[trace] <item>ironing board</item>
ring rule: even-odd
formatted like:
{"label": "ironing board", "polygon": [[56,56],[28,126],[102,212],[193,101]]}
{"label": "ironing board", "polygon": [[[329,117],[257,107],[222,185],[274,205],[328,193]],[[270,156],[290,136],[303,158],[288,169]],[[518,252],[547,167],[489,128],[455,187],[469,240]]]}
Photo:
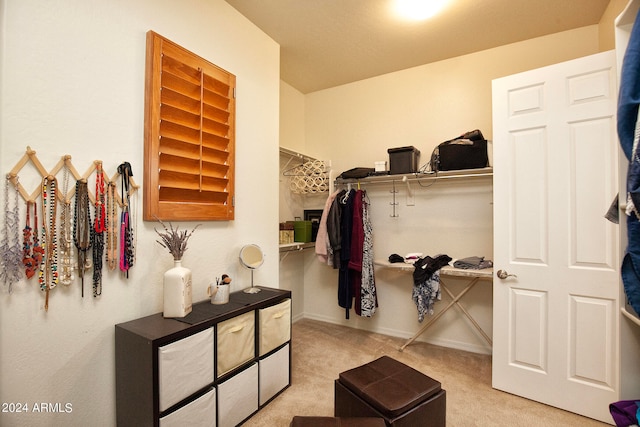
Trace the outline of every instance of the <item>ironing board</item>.
{"label": "ironing board", "polygon": [[[443,309],[437,313],[428,321],[403,345],[398,349],[402,351],[414,341],[432,325],[446,312],[455,304],[469,320],[488,343],[492,347],[492,340],[483,330],[477,322],[460,302],[460,299],[480,281],[485,281],[492,282],[493,274],[493,269],[489,268],[480,270],[464,269],[455,268],[450,266],[444,266],[440,271],[440,282],[441,288],[451,299],[450,303]],[[461,279],[468,279],[468,282],[464,289],[455,295],[449,290],[443,278],[450,277]],[[391,263],[385,260],[375,260],[374,264],[381,267],[395,269],[409,272],[413,272],[415,268],[412,264],[402,263]]]}

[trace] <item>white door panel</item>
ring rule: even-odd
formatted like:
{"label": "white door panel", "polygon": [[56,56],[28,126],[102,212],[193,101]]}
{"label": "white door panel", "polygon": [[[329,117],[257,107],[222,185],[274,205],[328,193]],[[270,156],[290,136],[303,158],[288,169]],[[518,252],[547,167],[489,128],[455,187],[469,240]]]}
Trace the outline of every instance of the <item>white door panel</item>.
{"label": "white door panel", "polygon": [[494,181],[494,263],[496,272],[501,269],[515,275],[494,283],[493,387],[587,416],[609,422],[608,404],[616,400],[618,387],[617,323],[618,299],[618,228],[603,217],[617,191],[616,135],[615,118],[616,101],[614,53],[608,52],[500,79],[493,81]]}

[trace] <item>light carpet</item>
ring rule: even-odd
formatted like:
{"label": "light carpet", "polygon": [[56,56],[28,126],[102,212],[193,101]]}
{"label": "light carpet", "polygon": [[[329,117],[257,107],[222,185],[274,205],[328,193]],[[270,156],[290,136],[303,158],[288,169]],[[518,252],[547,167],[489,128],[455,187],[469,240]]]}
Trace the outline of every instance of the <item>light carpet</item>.
{"label": "light carpet", "polygon": [[561,427],[572,426],[591,427],[608,425],[603,423],[491,388],[491,356],[436,346],[417,341],[401,352],[397,349],[404,343],[403,339],[307,319],[303,319],[292,325],[292,385],[246,422],[244,426],[288,427],[293,415],[333,416],[334,400],[334,381],[340,372],[362,365],[384,355],[392,357],[440,381],[447,394],[447,427],[496,426],[526,426]]}

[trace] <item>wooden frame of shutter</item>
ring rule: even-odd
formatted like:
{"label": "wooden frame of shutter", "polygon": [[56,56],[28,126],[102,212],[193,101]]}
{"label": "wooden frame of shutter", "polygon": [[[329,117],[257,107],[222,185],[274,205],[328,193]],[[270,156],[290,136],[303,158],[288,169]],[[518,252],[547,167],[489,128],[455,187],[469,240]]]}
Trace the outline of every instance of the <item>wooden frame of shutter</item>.
{"label": "wooden frame of shutter", "polygon": [[144,147],[144,178],[143,214],[144,220],[234,220],[235,140],[235,76],[150,30],[147,34]]}

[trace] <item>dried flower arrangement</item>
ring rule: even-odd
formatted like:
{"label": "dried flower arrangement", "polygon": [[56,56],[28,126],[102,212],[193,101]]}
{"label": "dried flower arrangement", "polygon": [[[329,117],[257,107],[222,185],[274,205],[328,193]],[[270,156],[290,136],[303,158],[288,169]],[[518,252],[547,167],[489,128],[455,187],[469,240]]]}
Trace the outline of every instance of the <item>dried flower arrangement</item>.
{"label": "dried flower arrangement", "polygon": [[188,240],[196,229],[200,224],[197,225],[189,232],[185,230],[180,232],[178,227],[174,228],[170,222],[168,229],[165,223],[158,219],[158,220],[164,229],[164,233],[160,232],[154,228],[157,234],[161,237],[162,241],[158,240],[157,241],[161,246],[168,249],[176,261],[181,260],[184,253],[187,249],[187,244]]}

